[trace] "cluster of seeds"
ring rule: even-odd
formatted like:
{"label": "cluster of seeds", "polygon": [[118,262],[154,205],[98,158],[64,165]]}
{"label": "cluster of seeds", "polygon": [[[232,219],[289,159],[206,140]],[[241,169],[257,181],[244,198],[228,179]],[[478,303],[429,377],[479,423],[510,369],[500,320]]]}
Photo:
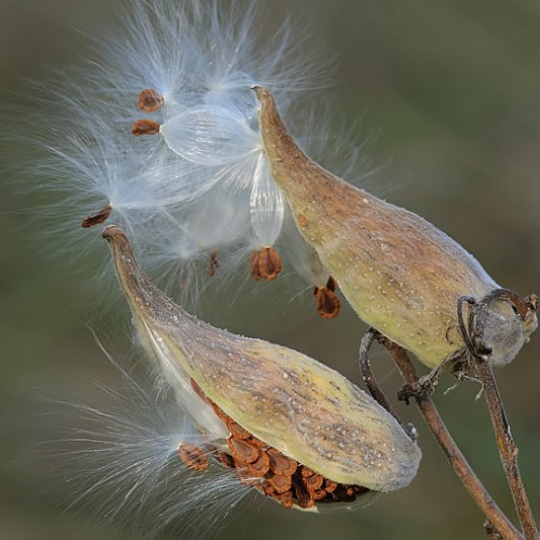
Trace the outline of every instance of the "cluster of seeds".
{"label": "cluster of seeds", "polygon": [[[230,433],[227,452],[208,445],[207,449],[212,457],[222,465],[237,472],[242,483],[251,486],[282,504],[285,508],[292,508],[294,503],[303,509],[309,509],[317,503],[352,502],[358,497],[369,492],[366,487],[340,484],[324,477],[255,437],[231,418],[219,407],[205,396],[193,379],[191,384],[203,400],[211,405],[218,416],[226,425]],[[197,471],[204,471],[209,467],[209,461],[205,450],[192,444],[182,444],[179,448],[179,456],[185,465]]]}

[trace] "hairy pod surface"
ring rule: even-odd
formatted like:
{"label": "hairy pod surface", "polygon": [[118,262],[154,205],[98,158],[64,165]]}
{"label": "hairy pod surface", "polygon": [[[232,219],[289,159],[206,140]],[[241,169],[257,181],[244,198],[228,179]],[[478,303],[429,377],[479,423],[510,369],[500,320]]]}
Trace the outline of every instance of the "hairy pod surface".
{"label": "hairy pod surface", "polygon": [[[245,438],[261,442],[253,445],[272,449],[334,483],[365,488],[371,494],[396,490],[408,485],[415,476],[421,457],[421,452],[395,419],[364,392],[335,371],[296,351],[260,340],[243,337],[213,327],[188,314],[157,289],[137,265],[127,237],[118,226],[107,226],[102,234],[109,243],[120,283],[131,308],[141,338],[158,359],[160,366],[171,385],[177,392],[199,401],[192,408],[196,426],[203,432],[212,432],[214,441],[220,436],[233,442],[234,454],[256,452],[245,444]],[[257,456],[243,456],[251,464]]]}
{"label": "hairy pod surface", "polygon": [[[464,342],[457,328],[457,306],[459,297],[468,296],[481,301],[500,288],[472,255],[450,237],[416,214],[393,205],[349,184],[320,167],[301,151],[284,126],[271,93],[266,88],[254,87],[260,102],[259,121],[264,144],[272,176],[283,192],[294,215],[298,229],[306,241],[314,248],[329,271],[337,280],[343,293],[362,319],[398,344],[411,351],[427,366],[434,367],[463,348]],[[501,365],[511,361],[537,326],[535,296],[523,298],[516,295],[500,300],[509,304],[506,312],[499,308],[490,318],[491,328],[486,328],[488,334],[508,333],[492,341],[497,350],[493,349],[494,364]]]}

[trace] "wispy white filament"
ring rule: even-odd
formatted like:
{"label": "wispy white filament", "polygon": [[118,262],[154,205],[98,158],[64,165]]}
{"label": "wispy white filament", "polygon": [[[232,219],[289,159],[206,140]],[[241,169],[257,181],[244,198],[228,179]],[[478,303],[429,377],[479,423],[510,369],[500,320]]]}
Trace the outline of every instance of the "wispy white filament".
{"label": "wispy white filament", "polygon": [[[305,29],[286,20],[276,29],[263,24],[260,15],[264,2],[201,0],[124,1],[116,9],[115,21],[93,37],[93,47],[78,67],[61,70],[51,83],[36,85],[35,97],[43,109],[33,117],[32,130],[22,137],[41,151],[28,168],[28,175],[35,178],[36,190],[54,193],[55,204],[47,195],[45,212],[71,229],[78,253],[99,241],[99,230],[80,230],[80,220],[109,204],[113,209],[109,221],[119,223],[129,234],[145,267],[170,291],[190,290],[191,297],[196,297],[213,274],[220,280],[229,269],[227,263],[244,257],[243,273],[249,276],[249,252],[277,246],[280,257],[292,250],[282,250],[294,221],[286,219],[288,209],[269,172],[258,123],[258,104],[252,88],[255,84],[271,88],[286,123],[308,151],[310,147],[327,150],[333,126],[325,119],[316,123],[295,121],[296,109],[310,109],[312,100],[305,100],[306,91],[326,85],[324,53]],[[164,99],[156,111],[138,110],[138,95],[148,89]],[[157,123],[160,131],[153,135],[132,136],[132,125],[141,120]],[[294,268],[309,266],[301,252],[295,254]],[[210,258],[215,262],[212,272],[207,271]],[[344,164],[358,162],[349,155]],[[304,117],[317,116],[308,110]],[[340,142],[339,148],[351,146]]]}

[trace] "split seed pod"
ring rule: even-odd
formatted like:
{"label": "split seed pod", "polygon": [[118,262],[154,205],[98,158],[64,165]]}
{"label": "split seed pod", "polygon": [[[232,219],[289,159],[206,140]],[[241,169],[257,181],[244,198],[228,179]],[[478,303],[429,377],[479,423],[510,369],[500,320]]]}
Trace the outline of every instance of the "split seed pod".
{"label": "split seed pod", "polygon": [[475,328],[482,327],[484,334],[480,337],[494,365],[504,365],[512,360],[537,326],[536,310],[537,301],[534,295],[524,298],[500,288],[470,253],[440,230],[417,215],[380,199],[339,179],[312,161],[301,151],[285,128],[270,92],[262,87],[254,87],[260,102],[259,120],[264,146],[272,176],[286,197],[301,235],[317,252],[321,260],[338,282],[343,293],[362,319],[396,343],[411,351],[427,366],[435,367],[464,348],[464,340],[456,328],[458,324],[457,308],[459,299],[464,296],[470,297],[481,306],[482,323]]}
{"label": "split seed pod", "polygon": [[[366,504],[379,494],[403,488],[414,478],[421,458],[420,450],[394,418],[368,395],[335,371],[298,352],[260,340],[241,337],[213,327],[188,314],[157,289],[137,265],[127,237],[118,226],[107,226],[102,234],[109,243],[120,283],[132,311],[141,340],[157,359],[161,369],[203,436],[207,434],[212,445],[212,455],[225,466],[237,469],[240,479],[287,507],[313,508],[318,510],[349,506],[354,501],[361,505]],[[203,459],[191,447],[189,453],[182,452],[190,463],[195,455],[198,467]]]}

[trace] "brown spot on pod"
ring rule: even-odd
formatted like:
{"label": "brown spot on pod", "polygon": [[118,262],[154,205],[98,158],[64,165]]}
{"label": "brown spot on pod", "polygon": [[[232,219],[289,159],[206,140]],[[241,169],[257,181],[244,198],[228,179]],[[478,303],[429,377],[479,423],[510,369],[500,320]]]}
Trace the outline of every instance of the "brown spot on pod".
{"label": "brown spot on pod", "polygon": [[138,109],[148,112],[154,112],[158,110],[162,107],[164,103],[164,97],[155,90],[151,89],[146,89],[141,91],[138,97]]}
{"label": "brown spot on pod", "polygon": [[135,122],[132,127],[132,134],[135,136],[154,135],[159,133],[161,127],[159,123],[148,119],[142,119]]}
{"label": "brown spot on pod", "polygon": [[303,214],[299,214],[298,217],[298,224],[303,228],[307,227],[308,223],[306,218]]}
{"label": "brown spot on pod", "polygon": [[178,453],[183,463],[190,468],[197,471],[205,471],[209,466],[209,462],[205,452],[198,446],[188,443],[182,443],[178,449]]}
{"label": "brown spot on pod", "polygon": [[277,278],[282,268],[282,264],[281,259],[276,250],[272,247],[267,247],[262,250],[253,252],[250,258],[250,267],[251,277],[258,282],[261,279],[271,281]]}
{"label": "brown spot on pod", "polygon": [[109,205],[107,205],[98,211],[86,217],[82,221],[82,228],[89,228],[94,226],[105,222],[109,218],[113,208]]}

